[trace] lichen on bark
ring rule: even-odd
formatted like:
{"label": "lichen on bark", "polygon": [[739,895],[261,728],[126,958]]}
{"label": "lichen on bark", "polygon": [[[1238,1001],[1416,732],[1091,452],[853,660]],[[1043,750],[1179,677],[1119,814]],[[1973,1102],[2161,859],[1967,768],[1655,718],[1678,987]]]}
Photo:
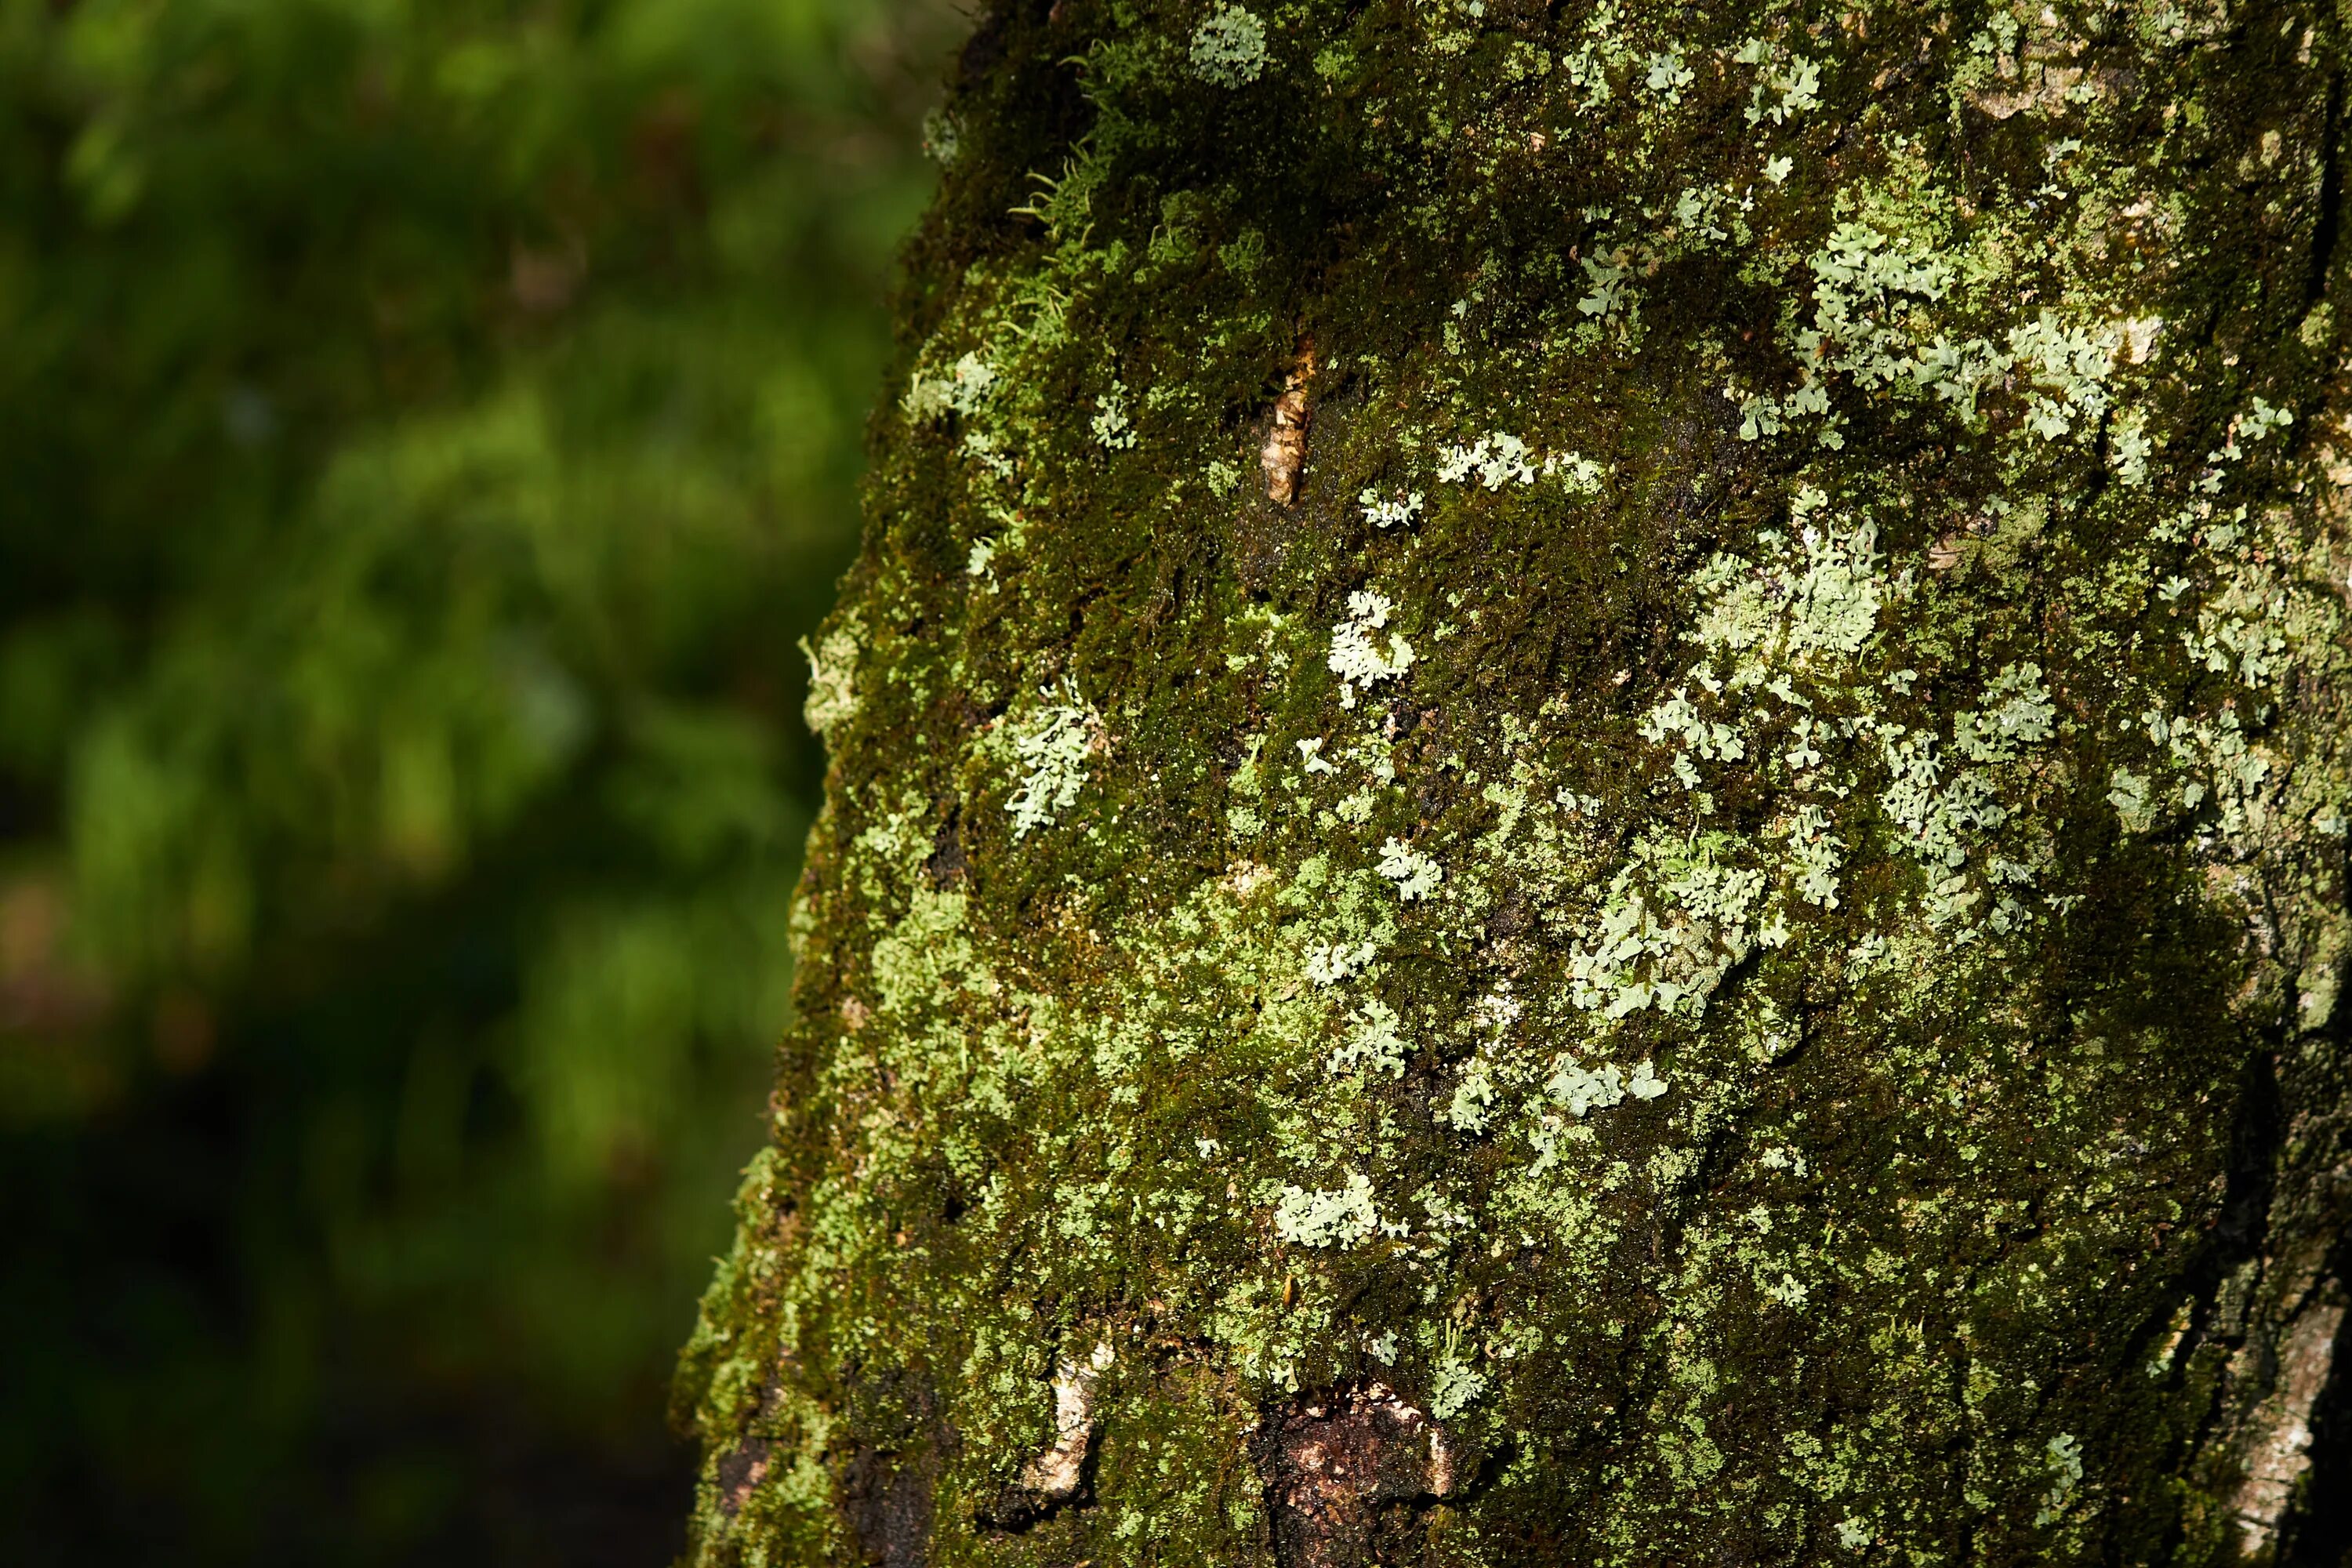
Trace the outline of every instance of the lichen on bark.
{"label": "lichen on bark", "polygon": [[703,1563],[2312,1563],[2333,1530],[2312,1451],[2345,1395],[2346,893],[2347,647],[2341,23],[2317,5],[1814,4],[1004,2],[965,49],[949,107],[956,159],[908,258],[900,371],[876,424],[866,545],[818,652],[832,772],[797,914],[800,1016],[780,1055],[774,1142],[753,1165],[678,1386],[707,1457],[691,1557]]}

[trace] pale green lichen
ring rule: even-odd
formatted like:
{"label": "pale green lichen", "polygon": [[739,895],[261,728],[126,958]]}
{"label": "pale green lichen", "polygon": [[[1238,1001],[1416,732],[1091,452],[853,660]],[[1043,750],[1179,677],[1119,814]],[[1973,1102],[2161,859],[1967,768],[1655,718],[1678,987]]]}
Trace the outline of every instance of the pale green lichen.
{"label": "pale green lichen", "polygon": [[2061,1517],[2074,1500],[2084,1476],[2081,1444],[2072,1434],[2061,1433],[2050,1438],[2047,1447],[2054,1479],[2037,1513],[2035,1523],[2044,1527]]}
{"label": "pale green lichen", "polygon": [[1360,591],[1349,595],[1348,618],[1335,626],[1327,662],[1331,672],[1339,678],[1342,706],[1353,708],[1360,690],[1402,677],[1412,667],[1417,656],[1412,645],[1401,636],[1390,632],[1384,648],[1374,641],[1374,634],[1384,630],[1395,602],[1375,591]]}
{"label": "pale green lichen", "polygon": [[933,422],[953,416],[971,416],[982,410],[991,398],[998,380],[998,372],[976,352],[967,353],[942,373],[916,375],[901,400],[901,408],[908,419],[918,422]]}
{"label": "pale green lichen", "polygon": [[1014,734],[1012,751],[1024,775],[1005,805],[1012,816],[1016,838],[1053,823],[1074,804],[1087,777],[1086,763],[1097,723],[1078,695],[1075,684],[1066,679],[1059,689],[1040,688],[1041,706]]}
{"label": "pale green lichen", "polygon": [[1395,498],[1382,496],[1378,490],[1368,488],[1360,493],[1359,504],[1366,520],[1376,527],[1386,528],[1407,523],[1423,511],[1424,498],[1421,491],[1414,490]]}
{"label": "pale green lichen", "polygon": [[1400,900],[1406,902],[1427,898],[1435,892],[1443,880],[1443,869],[1430,858],[1412,848],[1401,839],[1391,837],[1383,844],[1379,873],[1395,883]]}
{"label": "pale green lichen", "polygon": [[805,637],[799,646],[810,669],[809,685],[803,709],[804,721],[812,731],[823,736],[855,716],[858,704],[856,679],[856,667],[859,652],[856,631],[846,624],[827,632],[813,648]]}
{"label": "pale green lichen", "polygon": [[1407,1048],[1400,1029],[1401,1019],[1394,1010],[1376,998],[1368,1000],[1352,1014],[1343,1042],[1331,1052],[1327,1065],[1333,1074],[1360,1071],[1394,1078],[1402,1074]]}
{"label": "pale green lichen", "polygon": [[925,113],[920,129],[921,146],[925,153],[944,167],[953,164],[961,152],[961,128],[956,117],[938,106]]}
{"label": "pale green lichen", "polygon": [[1114,381],[1109,389],[1097,399],[1097,411],[1089,422],[1089,429],[1097,445],[1112,451],[1132,450],[1138,438],[1129,414],[1126,388],[1122,383]]}
{"label": "pale green lichen", "polygon": [[1489,1380],[1461,1354],[1454,1340],[1449,1339],[1444,1353],[1438,1359],[1431,1377],[1430,1413],[1440,1421],[1453,1419],[1486,1392]]}
{"label": "pale green lichen", "polygon": [[1228,0],[1222,0],[1192,33],[1189,50],[1192,70],[1202,79],[1224,88],[1239,88],[1255,81],[1265,69],[1267,53],[1264,23],[1251,11]]}
{"label": "pale green lichen", "polygon": [[1275,1232],[1284,1239],[1312,1247],[1345,1247],[1361,1243],[1383,1228],[1369,1178],[1360,1172],[1349,1172],[1344,1184],[1338,1189],[1307,1190],[1286,1185],[1274,1212]]}
{"label": "pale green lichen", "polygon": [[1507,484],[1531,485],[1538,475],[1528,445],[1517,437],[1498,432],[1482,436],[1468,443],[1445,447],[1440,451],[1436,475],[1443,483],[1459,483],[1474,478],[1488,490],[1496,490]]}

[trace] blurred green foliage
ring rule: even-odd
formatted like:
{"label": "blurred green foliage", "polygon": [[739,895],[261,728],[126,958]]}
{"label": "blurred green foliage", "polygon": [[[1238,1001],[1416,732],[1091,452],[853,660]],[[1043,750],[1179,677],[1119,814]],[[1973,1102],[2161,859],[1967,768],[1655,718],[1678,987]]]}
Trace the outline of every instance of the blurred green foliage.
{"label": "blurred green foliage", "polygon": [[935,0],[0,0],[0,1561],[10,1563],[658,1563],[683,1519],[686,1469],[658,1426],[664,1384],[751,1149],[790,973],[784,927],[820,761],[797,717],[804,670],[795,651],[853,549],[859,432],[887,341],[880,302],[890,251],[929,190],[913,132],[960,18]]}

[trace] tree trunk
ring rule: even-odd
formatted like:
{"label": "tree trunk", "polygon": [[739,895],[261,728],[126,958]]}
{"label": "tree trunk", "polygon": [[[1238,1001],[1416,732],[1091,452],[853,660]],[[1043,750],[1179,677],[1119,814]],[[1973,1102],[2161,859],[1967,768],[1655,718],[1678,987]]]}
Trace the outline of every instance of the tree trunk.
{"label": "tree trunk", "polygon": [[877,419],[866,546],[811,662],[834,768],[798,910],[800,1018],[781,1052],[773,1144],[754,1165],[679,1386],[706,1456],[691,1560],[714,1564],[2336,1563],[2352,1530],[2345,1224],[2352,1201],[2345,1015],[2347,582],[2342,23],[2315,4],[1623,5],[1619,0],[1003,0],[969,45],[934,133],[950,171],[911,254],[894,399]]}

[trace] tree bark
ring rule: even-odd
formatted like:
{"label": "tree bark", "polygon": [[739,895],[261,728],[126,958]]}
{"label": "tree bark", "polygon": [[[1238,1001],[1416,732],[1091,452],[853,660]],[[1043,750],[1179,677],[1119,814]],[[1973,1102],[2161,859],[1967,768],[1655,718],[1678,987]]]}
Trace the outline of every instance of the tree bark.
{"label": "tree bark", "polygon": [[781,1051],[774,1122],[679,1379],[706,1458],[690,1558],[705,1564],[2336,1563],[2352,1537],[2345,1010],[2347,623],[2343,24],[2317,4],[1545,5],[1534,0],[1003,0],[966,47],[935,134],[950,169],[910,255],[893,398],[876,418],[866,545],[813,657],[811,712],[834,761],[797,913],[800,1017]]}

